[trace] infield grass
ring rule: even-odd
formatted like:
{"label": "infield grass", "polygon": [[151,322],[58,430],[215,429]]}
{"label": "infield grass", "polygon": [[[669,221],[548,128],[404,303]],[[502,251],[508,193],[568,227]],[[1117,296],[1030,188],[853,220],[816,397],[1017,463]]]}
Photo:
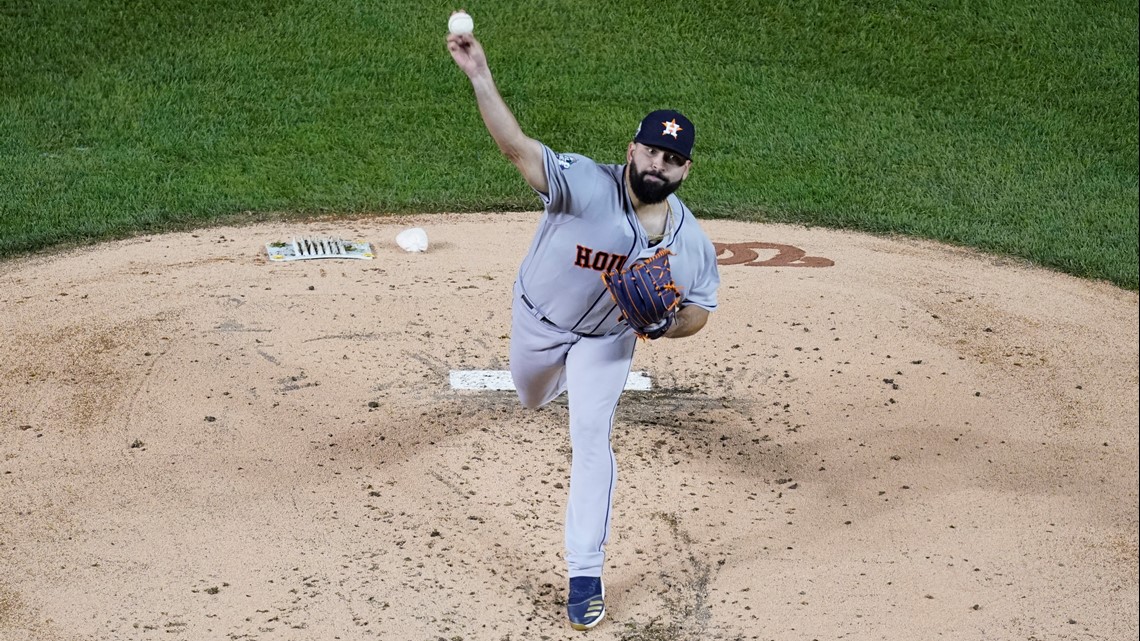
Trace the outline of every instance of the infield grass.
{"label": "infield grass", "polygon": [[[1135,2],[971,1],[754,2],[748,15],[740,3],[709,0],[619,2],[489,0],[468,4],[502,93],[527,132],[559,151],[578,151],[604,162],[619,162],[639,118],[655,107],[686,111],[698,128],[694,170],[681,195],[701,216],[802,223],[925,237],[1019,257],[1074,274],[1138,289],[1138,10]],[[0,0],[0,258],[54,246],[269,216],[537,209],[539,202],[493,145],[481,123],[467,82],[446,53],[443,37],[451,5],[405,1],[132,0]]]}

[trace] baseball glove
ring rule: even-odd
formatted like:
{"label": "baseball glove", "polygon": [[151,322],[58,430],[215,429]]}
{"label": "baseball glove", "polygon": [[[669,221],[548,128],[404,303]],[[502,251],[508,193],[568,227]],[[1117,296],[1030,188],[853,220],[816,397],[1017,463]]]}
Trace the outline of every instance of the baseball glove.
{"label": "baseball glove", "polygon": [[649,259],[637,262],[627,269],[604,273],[602,279],[621,312],[621,317],[641,338],[656,339],[664,335],[671,325],[681,301],[681,293],[673,281],[668,258],[672,251],[662,249]]}

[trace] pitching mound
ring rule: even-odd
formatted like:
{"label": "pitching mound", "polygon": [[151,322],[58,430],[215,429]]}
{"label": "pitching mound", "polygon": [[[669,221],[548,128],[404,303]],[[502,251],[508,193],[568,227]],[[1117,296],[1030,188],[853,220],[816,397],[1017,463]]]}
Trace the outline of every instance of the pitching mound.
{"label": "pitching mound", "polygon": [[[0,638],[10,641],[158,639],[511,641],[582,638],[565,624],[562,523],[570,456],[564,398],[538,411],[522,410],[510,390],[454,389],[453,372],[507,370],[511,284],[538,214],[496,214],[260,225],[134,239],[64,254],[0,263]],[[706,221],[703,227],[721,248],[721,309],[695,338],[640,344],[633,366],[650,384],[624,395],[613,432],[620,474],[606,572],[608,618],[589,638],[631,641],[773,639],[1135,639],[1138,631],[1138,295],[958,249],[799,227]],[[320,234],[369,241],[375,258],[272,262],[265,243]],[[412,225],[428,231],[428,252],[406,253],[392,239]]]}

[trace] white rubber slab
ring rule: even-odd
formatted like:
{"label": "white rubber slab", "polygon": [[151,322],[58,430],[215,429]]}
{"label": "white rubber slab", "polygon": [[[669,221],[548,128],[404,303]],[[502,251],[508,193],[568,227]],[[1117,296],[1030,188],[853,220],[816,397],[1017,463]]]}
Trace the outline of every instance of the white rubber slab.
{"label": "white rubber slab", "polygon": [[[516,390],[509,371],[501,370],[451,370],[450,375],[450,382],[452,389],[473,390]],[[641,391],[649,391],[651,387],[651,378],[644,372],[630,372],[624,390]]]}

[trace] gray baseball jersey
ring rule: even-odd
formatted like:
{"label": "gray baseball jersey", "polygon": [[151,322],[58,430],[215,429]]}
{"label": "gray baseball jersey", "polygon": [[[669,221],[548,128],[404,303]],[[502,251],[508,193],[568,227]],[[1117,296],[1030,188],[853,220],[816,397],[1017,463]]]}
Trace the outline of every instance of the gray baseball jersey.
{"label": "gray baseball jersey", "polygon": [[696,305],[710,311],[716,310],[719,281],[715,249],[691,212],[674,194],[667,197],[673,218],[670,234],[651,248],[624,186],[624,165],[599,164],[580,154],[557,154],[544,145],[543,150],[549,194],[538,194],[546,205],[529,250],[520,267],[517,284],[534,312],[566,330],[585,335],[604,335],[621,327],[620,314],[604,285],[601,274],[650,256],[662,247],[671,250],[670,263],[673,279],[683,295],[682,305]]}

